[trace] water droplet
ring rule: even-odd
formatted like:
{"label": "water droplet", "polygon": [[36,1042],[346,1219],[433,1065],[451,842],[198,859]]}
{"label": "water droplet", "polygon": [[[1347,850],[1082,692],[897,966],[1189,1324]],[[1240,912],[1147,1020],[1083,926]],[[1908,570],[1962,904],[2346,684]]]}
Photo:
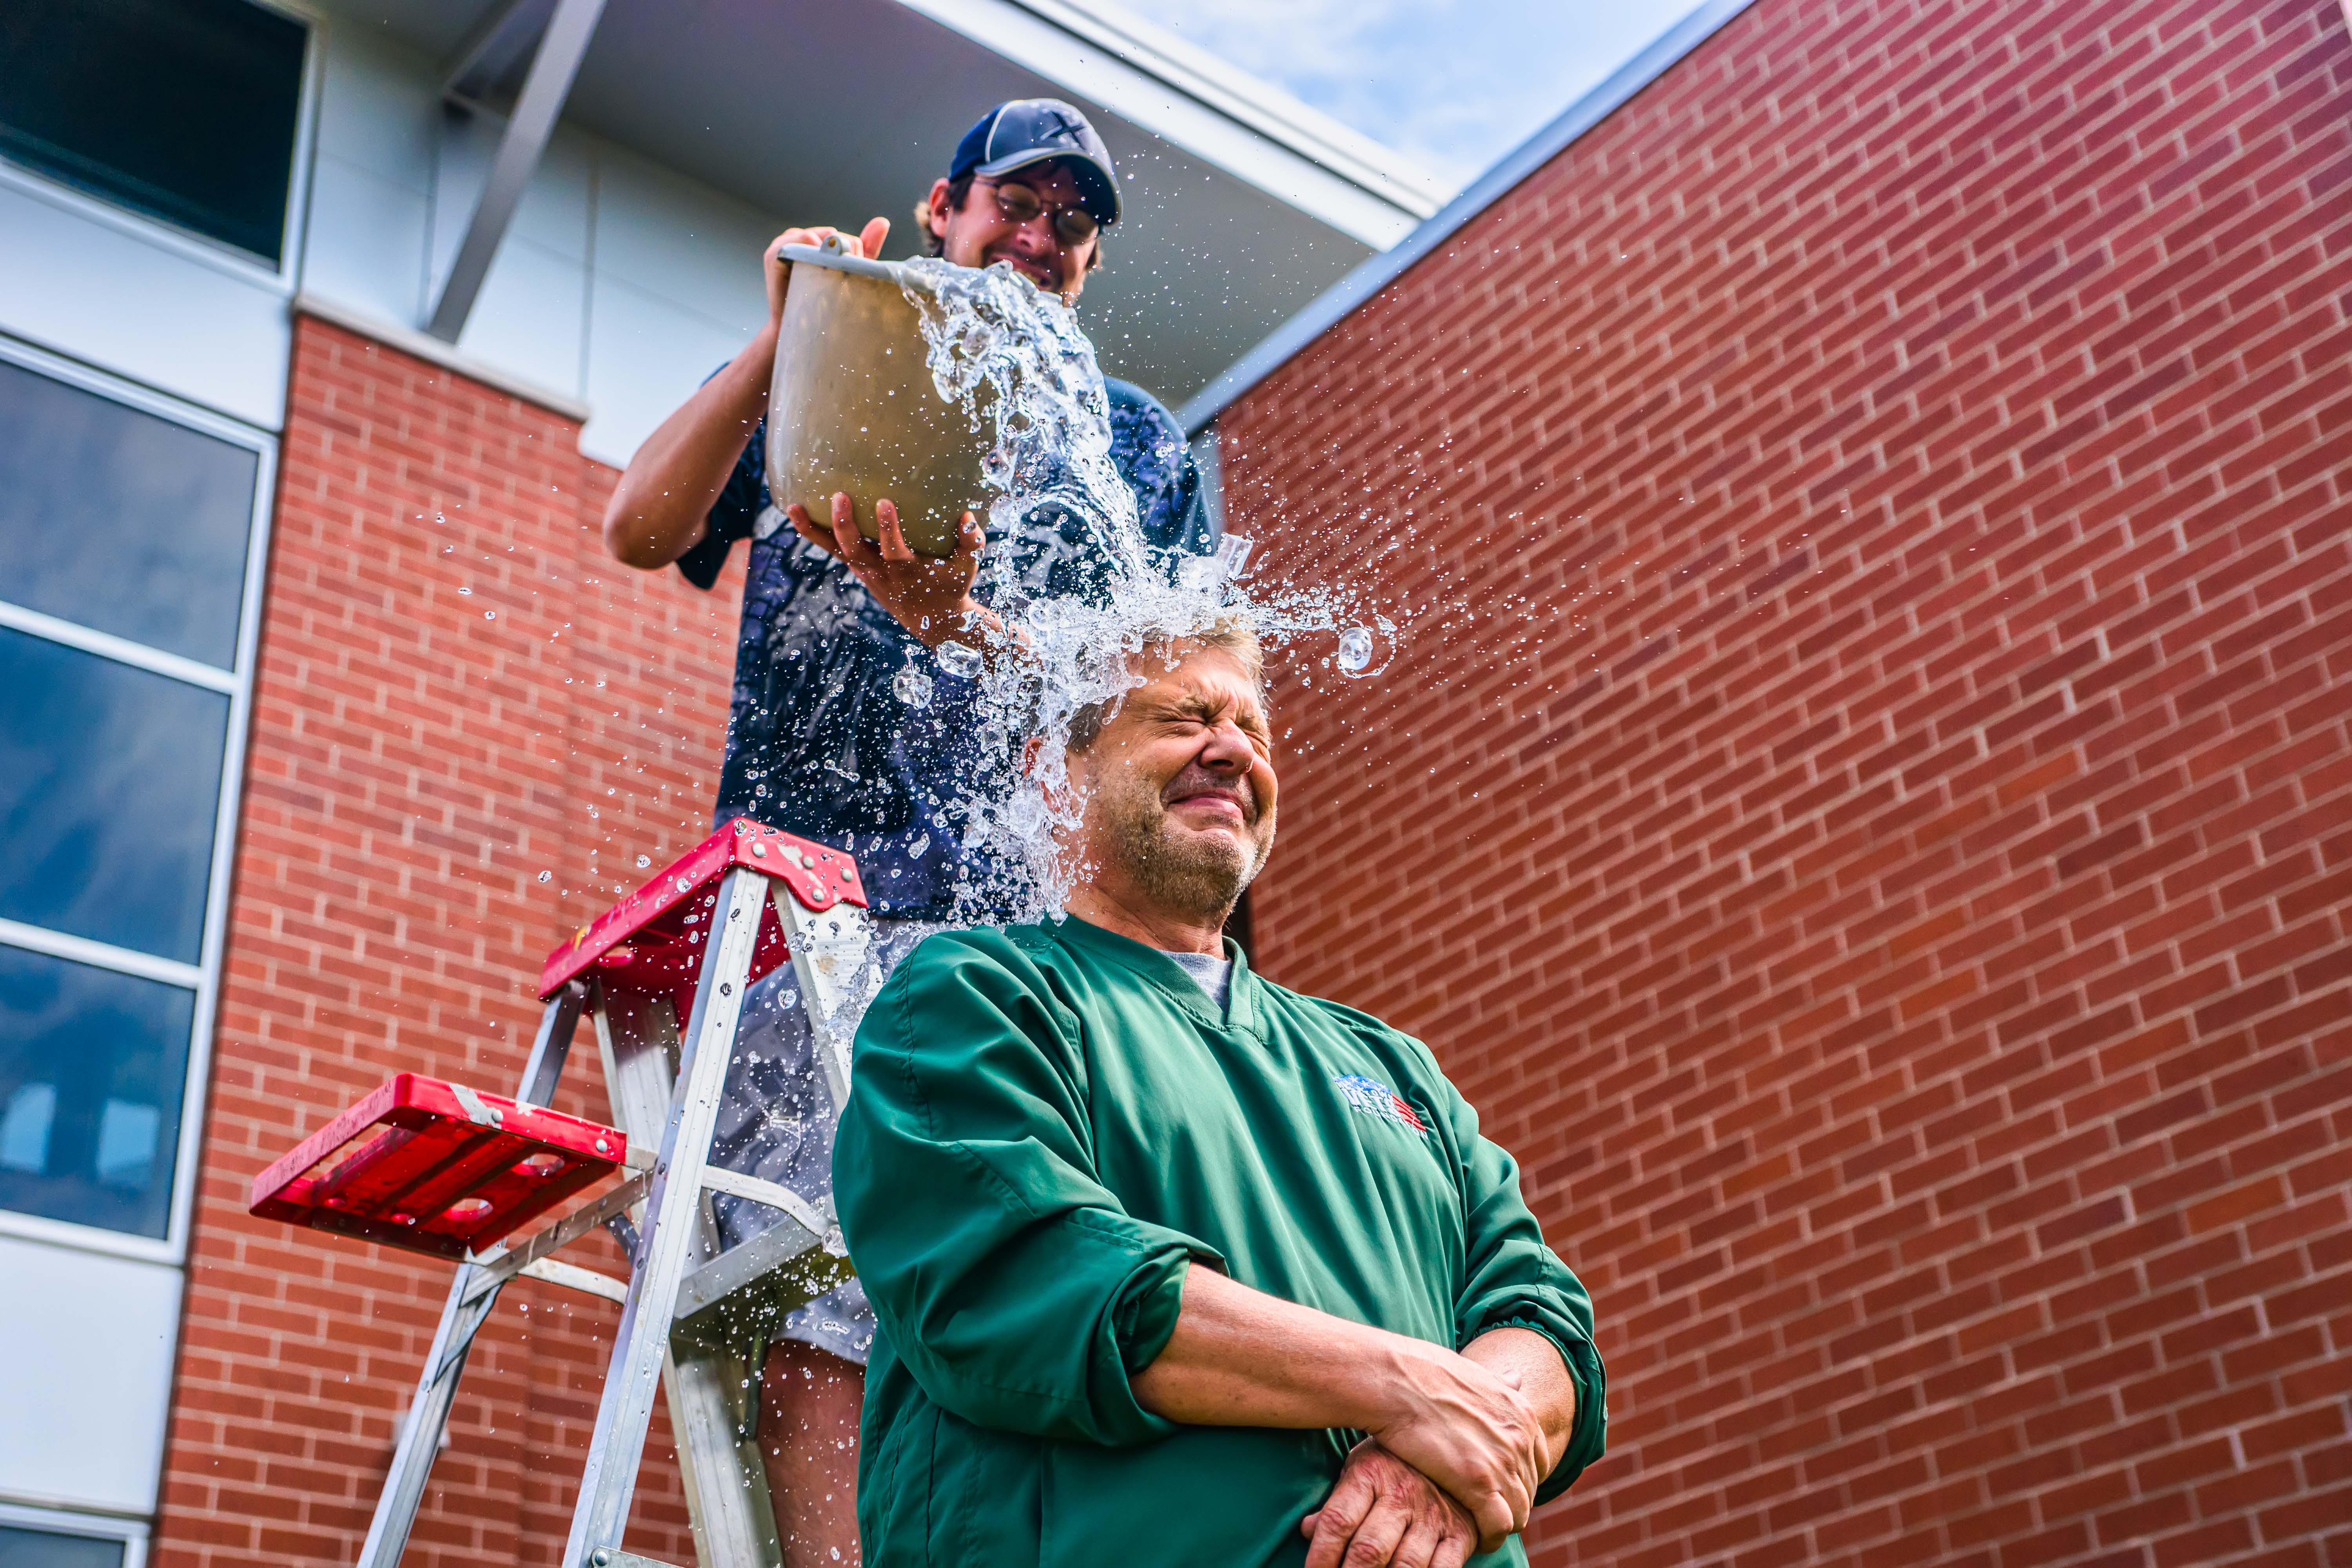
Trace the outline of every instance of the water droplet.
{"label": "water droplet", "polygon": [[1227,533],[1220,538],[1214,559],[1221,568],[1223,580],[1236,583],[1246,576],[1248,563],[1255,546],[1252,537]]}
{"label": "water droplet", "polygon": [[909,858],[920,858],[927,853],[931,844],[930,837],[927,833],[920,836],[908,847]]}
{"label": "water droplet", "polygon": [[488,611],[484,613],[486,620],[496,620],[496,611]]}
{"label": "water droplet", "polygon": [[983,660],[979,651],[953,639],[940,644],[935,651],[940,667],[948,673],[960,679],[969,679],[978,678],[983,668]]}
{"label": "water droplet", "polygon": [[892,686],[895,694],[901,702],[910,709],[920,710],[926,708],[931,700],[933,682],[930,677],[911,658],[900,667],[894,677]]}
{"label": "water droplet", "polygon": [[676,890],[680,893],[685,893],[690,891],[693,886],[691,879],[685,876],[680,876],[676,880],[674,884]]}
{"label": "water droplet", "polygon": [[538,873],[537,878],[538,882],[544,884],[551,882],[552,879],[552,874],[551,870],[543,869]]}
{"label": "water droplet", "polygon": [[640,868],[647,868],[650,865],[650,856],[641,854],[636,857],[635,864]]}
{"label": "water droplet", "polygon": [[1361,676],[1368,671],[1373,657],[1374,644],[1372,634],[1368,628],[1359,626],[1349,627],[1340,634],[1335,662],[1342,673],[1351,676]]}

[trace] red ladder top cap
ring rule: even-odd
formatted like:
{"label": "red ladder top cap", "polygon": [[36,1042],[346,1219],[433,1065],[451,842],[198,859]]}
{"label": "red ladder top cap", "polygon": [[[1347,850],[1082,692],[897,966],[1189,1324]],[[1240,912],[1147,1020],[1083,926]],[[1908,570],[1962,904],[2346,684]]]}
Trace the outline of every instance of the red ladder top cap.
{"label": "red ladder top cap", "polygon": [[549,956],[542,972],[540,994],[544,998],[595,965],[598,960],[631,937],[672,915],[682,906],[704,898],[715,901],[717,885],[732,868],[751,869],[784,885],[803,908],[816,914],[841,903],[869,907],[856,864],[847,853],[777,830],[747,817],[739,816],[579,931]]}

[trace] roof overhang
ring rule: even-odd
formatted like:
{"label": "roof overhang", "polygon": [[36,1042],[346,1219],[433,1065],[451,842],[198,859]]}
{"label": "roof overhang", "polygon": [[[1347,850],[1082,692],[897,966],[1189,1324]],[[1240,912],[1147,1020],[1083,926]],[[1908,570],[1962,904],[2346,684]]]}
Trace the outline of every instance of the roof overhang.
{"label": "roof overhang", "polygon": [[[1367,258],[1406,236],[1440,204],[1436,186],[1393,154],[1148,25],[1057,0],[606,0],[563,109],[564,120],[789,221],[855,226],[879,212],[895,223],[887,255],[913,254],[908,216],[974,118],[1005,98],[1050,95],[1071,99],[1095,119],[1121,172],[1127,216],[1106,238],[1107,267],[1089,280],[1082,310],[1105,366],[1179,404]],[[458,95],[494,104],[517,83],[554,0],[323,0],[335,14],[363,21],[450,67]],[[467,59],[488,45],[504,48],[501,59]]]}

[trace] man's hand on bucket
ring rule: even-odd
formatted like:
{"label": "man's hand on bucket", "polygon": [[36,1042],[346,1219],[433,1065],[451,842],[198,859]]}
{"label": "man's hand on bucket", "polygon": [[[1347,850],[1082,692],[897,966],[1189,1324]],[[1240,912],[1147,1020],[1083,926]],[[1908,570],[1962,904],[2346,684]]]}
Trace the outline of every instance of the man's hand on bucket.
{"label": "man's hand on bucket", "polygon": [[787,516],[803,540],[841,558],[877,601],[929,648],[952,638],[975,643],[974,630],[996,619],[971,595],[985,535],[972,512],[961,515],[956,549],[945,558],[917,553],[906,540],[894,503],[887,498],[873,503],[878,541],[868,541],[856,528],[855,501],[844,492],[832,498],[830,527],[820,527],[799,503],[787,508]]}
{"label": "man's hand on bucket", "polygon": [[1350,1452],[1340,1475],[1320,1507],[1301,1521],[1301,1532],[1311,1539],[1305,1568],[1458,1568],[1478,1546],[1478,1528],[1464,1507],[1425,1476],[1381,1447],[1377,1439],[1366,1439]]}
{"label": "man's hand on bucket", "polygon": [[[780,322],[784,301],[788,264],[781,254],[785,246],[821,247],[826,237],[847,234],[828,226],[787,228],[769,243],[763,255],[763,268],[772,325]],[[868,259],[877,258],[891,226],[888,219],[877,216],[870,220],[856,237],[858,255]]]}

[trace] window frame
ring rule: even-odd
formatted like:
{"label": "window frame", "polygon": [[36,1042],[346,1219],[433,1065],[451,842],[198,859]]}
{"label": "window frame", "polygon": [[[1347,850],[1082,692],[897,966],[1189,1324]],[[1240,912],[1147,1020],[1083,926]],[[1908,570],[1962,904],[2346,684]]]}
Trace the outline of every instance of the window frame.
{"label": "window frame", "polygon": [[124,1545],[123,1568],[145,1568],[151,1528],[146,1520],[121,1516],[84,1512],[64,1508],[45,1507],[10,1500],[0,1495],[0,1525],[43,1532],[119,1542]]}
{"label": "window frame", "polygon": [[298,0],[245,0],[248,3],[302,25],[306,34],[297,103],[295,134],[289,170],[286,219],[278,263],[273,266],[248,251],[109,201],[0,154],[0,184],[189,259],[290,297],[299,289],[325,62],[322,14],[312,5]]}
{"label": "window frame", "polygon": [[220,986],[271,529],[280,440],[273,434],[0,334],[0,360],[250,450],[257,455],[254,499],[233,666],[227,670],[18,606],[0,596],[0,626],[228,696],[229,710],[198,960],[192,964],[0,919],[0,944],[193,990],[195,1000],[172,1169],[173,1186],[164,1237],[160,1239],[0,1208],[0,1235],[142,1261],[184,1267],[199,1168]]}

